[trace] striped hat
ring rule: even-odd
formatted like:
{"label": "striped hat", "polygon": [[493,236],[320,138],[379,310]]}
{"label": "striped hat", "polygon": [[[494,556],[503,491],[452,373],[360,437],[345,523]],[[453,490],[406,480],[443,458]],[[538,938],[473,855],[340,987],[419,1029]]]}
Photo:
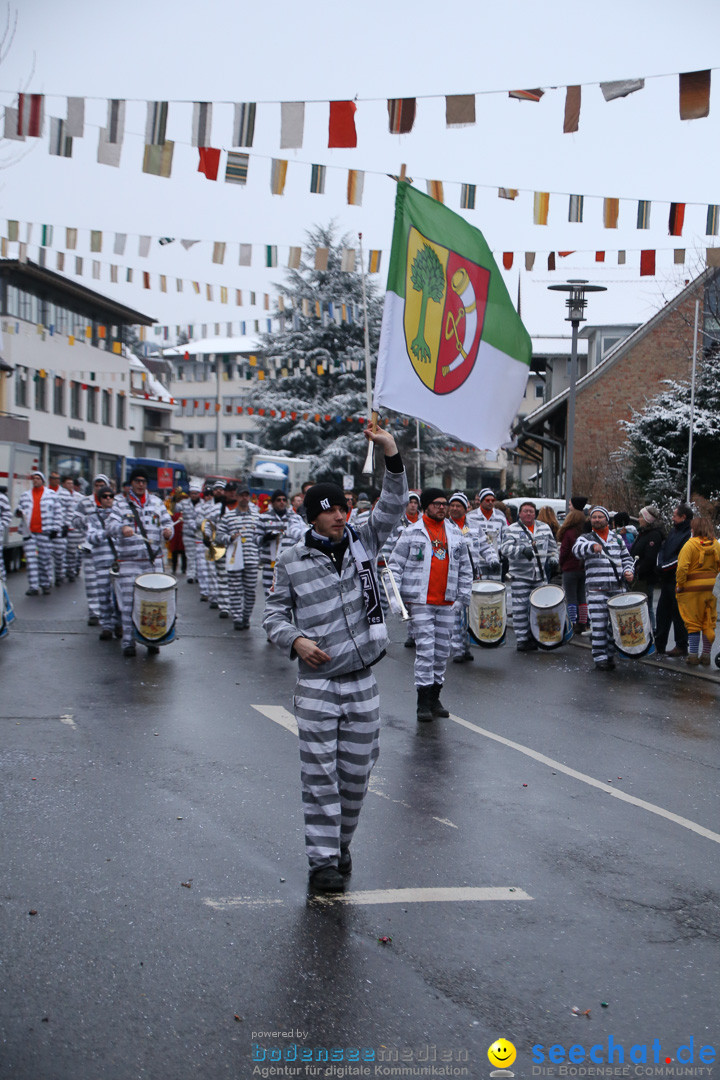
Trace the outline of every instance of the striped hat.
{"label": "striped hat", "polygon": [[603,505],[597,505],[592,507],[590,514],[598,512],[604,515],[609,524],[610,521],[610,513]]}
{"label": "striped hat", "polygon": [[464,493],[458,491],[450,496],[449,502],[458,501],[462,503],[467,510],[469,506],[469,501]]}
{"label": "striped hat", "polygon": [[493,490],[487,487],[482,489],[479,493],[478,498],[481,503],[486,496],[491,495],[494,499],[495,495]]}

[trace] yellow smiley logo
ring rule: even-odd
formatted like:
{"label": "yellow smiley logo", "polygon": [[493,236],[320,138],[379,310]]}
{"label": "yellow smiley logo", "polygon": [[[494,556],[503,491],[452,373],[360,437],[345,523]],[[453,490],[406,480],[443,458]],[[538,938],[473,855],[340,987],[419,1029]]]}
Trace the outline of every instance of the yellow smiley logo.
{"label": "yellow smiley logo", "polygon": [[516,1050],[514,1045],[506,1039],[500,1038],[491,1045],[488,1050],[488,1058],[491,1064],[498,1068],[503,1068],[511,1066],[516,1058]]}

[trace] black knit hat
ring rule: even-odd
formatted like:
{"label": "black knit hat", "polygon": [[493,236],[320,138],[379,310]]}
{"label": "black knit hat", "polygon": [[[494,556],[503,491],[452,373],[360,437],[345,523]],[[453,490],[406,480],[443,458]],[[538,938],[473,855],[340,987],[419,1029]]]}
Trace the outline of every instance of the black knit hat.
{"label": "black knit hat", "polygon": [[329,510],[336,506],[347,512],[347,499],[344,491],[337,485],[329,483],[321,483],[310,487],[305,494],[304,501],[304,506],[308,523],[312,524],[321,512]]}
{"label": "black knit hat", "polygon": [[137,479],[143,479],[148,480],[148,475],[147,470],[143,467],[137,465],[131,472],[128,478],[129,482],[131,482]]}
{"label": "black knit hat", "polygon": [[439,498],[446,498],[446,494],[443,489],[434,487],[423,489],[421,496],[421,506],[423,510],[426,510],[432,502]]}
{"label": "black knit hat", "polygon": [[287,498],[286,492],[281,489],[275,489],[270,496],[270,503],[275,502],[279,498]]}

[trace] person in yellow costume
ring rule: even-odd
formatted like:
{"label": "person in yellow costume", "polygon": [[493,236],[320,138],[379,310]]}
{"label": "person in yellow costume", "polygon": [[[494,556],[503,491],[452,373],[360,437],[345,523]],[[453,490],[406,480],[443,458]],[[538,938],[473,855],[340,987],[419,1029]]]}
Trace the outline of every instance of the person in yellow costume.
{"label": "person in yellow costume", "polygon": [[676,591],[679,610],[688,632],[688,655],[685,661],[691,666],[704,665],[709,667],[712,644],[715,638],[716,610],[716,600],[713,589],[717,575],[720,570],[720,544],[715,537],[712,523],[704,517],[693,517],[691,524],[691,537],[680,550],[676,576]]}

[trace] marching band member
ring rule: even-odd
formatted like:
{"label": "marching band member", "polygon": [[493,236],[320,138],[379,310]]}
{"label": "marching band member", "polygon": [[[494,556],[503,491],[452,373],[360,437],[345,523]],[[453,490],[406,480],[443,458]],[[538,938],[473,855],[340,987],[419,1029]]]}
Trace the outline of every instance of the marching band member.
{"label": "marching band member", "polygon": [[16,516],[22,519],[25,555],[28,574],[28,588],[25,595],[38,595],[40,588],[44,594],[50,594],[53,577],[53,543],[62,531],[61,510],[57,494],[45,485],[45,476],[41,471],[37,471],[31,474],[32,488],[21,495],[15,512]]}
{"label": "marching band member", "polygon": [[256,540],[256,523],[259,515],[252,503],[247,485],[241,483],[229,485],[226,490],[226,513],[218,523],[218,541],[228,547],[226,562],[230,610],[235,630],[244,630],[249,628],[251,614],[255,603],[258,569],[258,552]]}
{"label": "marching band member", "polygon": [[[500,567],[495,551],[483,533],[470,527],[467,515],[469,504],[467,497],[461,492],[456,492],[449,498],[449,525],[454,525],[460,530],[470,558],[474,579],[480,576],[479,569],[481,562],[497,571]],[[468,605],[457,605],[456,615],[451,644],[451,651],[454,663],[472,662],[474,658],[468,644],[467,632],[468,622]]]}
{"label": "marching band member", "polygon": [[6,493],[0,490],[0,581],[6,581],[6,572],[5,561],[3,555],[6,537],[6,532],[9,528],[12,517],[12,510],[11,505]]}
{"label": "marching band member", "polygon": [[479,506],[467,514],[467,524],[486,538],[494,552],[494,558],[488,554],[480,554],[481,568],[486,576],[496,575],[500,568],[500,561],[499,550],[508,526],[506,518],[502,511],[495,507],[496,499],[493,491],[489,488],[483,488],[478,494]]}
{"label": "marching band member", "polygon": [[198,523],[197,518],[197,509],[201,499],[202,487],[197,481],[191,481],[189,485],[189,498],[181,500],[179,508],[183,523],[183,535],[187,566],[186,582],[191,585],[197,579],[196,564],[197,551],[196,536]]}
{"label": "marching band member", "polygon": [[108,536],[105,528],[113,506],[114,495],[110,487],[99,489],[97,496],[98,507],[88,516],[87,522],[86,543],[91,547],[100,613],[100,640],[111,640],[119,628],[119,613],[115,597],[113,578],[110,572],[117,559],[118,551],[115,541]]}
{"label": "marching band member", "polygon": [[624,591],[624,582],[632,583],[634,575],[634,562],[622,537],[610,532],[610,514],[605,507],[599,505],[592,508],[590,515],[591,532],[581,534],[573,546],[573,555],[585,561],[586,586],[591,632],[592,655],[597,670],[611,670],[615,668],[614,652],[615,648],[609,624],[608,599]]}
{"label": "marching band member", "polygon": [[[162,554],[163,540],[169,540],[173,534],[173,524],[170,514],[160,499],[147,491],[147,472],[141,467],[136,467],[130,474],[130,487],[125,497],[119,495],[115,500],[106,525],[107,536],[114,541],[118,551],[119,574],[117,581],[118,597],[122,618],[122,648],[124,657],[136,656],[132,617],[133,594],[135,578],[140,574],[153,571],[161,572],[163,567]],[[159,646],[149,645],[148,653],[158,653]]]}
{"label": "marching band member", "polygon": [[513,621],[517,651],[523,652],[534,651],[537,647],[530,634],[530,595],[533,589],[545,583],[545,561],[557,570],[558,546],[549,526],[536,520],[536,506],[532,501],[521,503],[517,522],[507,528],[499,547],[500,553],[509,559],[509,571],[512,581],[512,599]]}
{"label": "marching band member", "polygon": [[99,508],[98,492],[102,489],[110,486],[110,482],[106,474],[99,474],[94,477],[92,493],[81,497],[72,521],[73,527],[80,537],[80,550],[82,554],[82,560],[84,580],[89,613],[88,620],[88,625],[99,625],[100,619],[100,611],[97,593],[97,582],[91,548],[84,543],[87,531],[88,516]]}
{"label": "marching band member", "polygon": [[281,551],[297,542],[304,532],[304,524],[300,515],[288,512],[288,503],[287,494],[278,488],[271,494],[269,508],[258,517],[256,525],[257,544],[259,551],[259,562],[262,574],[262,580],[266,598],[272,585],[275,563]]}

